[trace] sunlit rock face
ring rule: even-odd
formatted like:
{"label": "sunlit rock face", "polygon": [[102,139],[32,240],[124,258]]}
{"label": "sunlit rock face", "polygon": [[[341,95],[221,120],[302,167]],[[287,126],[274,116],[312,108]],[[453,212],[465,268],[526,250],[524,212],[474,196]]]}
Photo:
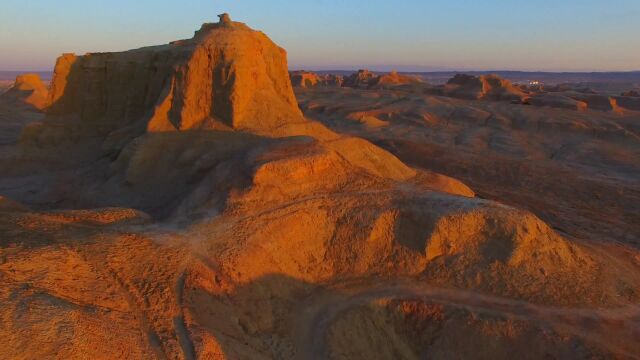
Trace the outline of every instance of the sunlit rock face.
{"label": "sunlit rock face", "polygon": [[260,131],[285,124],[303,121],[288,79],[286,52],[271,41],[267,36],[240,23],[225,18],[224,22],[203,25],[193,38],[164,45],[144,48],[118,53],[98,53],[81,56],[66,54],[58,58],[52,83],[50,116],[76,117],[86,127],[93,125],[96,132],[107,132],[126,125],[143,124],[150,131],[169,131],[199,129],[218,126]]}
{"label": "sunlit rock face", "polygon": [[23,105],[30,106],[40,111],[48,106],[48,89],[38,74],[29,73],[17,76],[13,86],[6,92],[0,95],[0,101],[9,102],[13,103],[15,105]]}

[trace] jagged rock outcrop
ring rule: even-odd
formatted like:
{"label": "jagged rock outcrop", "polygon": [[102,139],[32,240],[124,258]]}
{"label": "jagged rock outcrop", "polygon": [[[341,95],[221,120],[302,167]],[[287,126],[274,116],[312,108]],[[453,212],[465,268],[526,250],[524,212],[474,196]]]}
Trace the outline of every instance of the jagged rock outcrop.
{"label": "jagged rock outcrop", "polygon": [[377,80],[378,76],[374,73],[366,69],[361,69],[347,77],[345,77],[344,81],[343,86],[347,87],[358,88],[367,88]]}
{"label": "jagged rock outcrop", "polygon": [[39,75],[34,73],[30,73],[17,76],[14,85],[8,90],[0,96],[0,100],[11,103],[15,105],[19,105],[23,104],[34,108],[38,110],[43,110],[49,105],[49,92],[48,88],[41,79]]}
{"label": "jagged rock outcrop", "polygon": [[343,81],[343,77],[339,75],[329,74],[324,75],[320,75],[316,73],[302,70],[304,71],[294,71],[290,73],[290,77],[293,87],[299,87],[304,88],[320,86],[335,86],[337,87],[342,86]]}
{"label": "jagged rock outcrop", "polygon": [[290,73],[290,77],[293,87],[300,87],[304,88],[317,86],[322,82],[321,77],[317,74],[312,72],[304,71],[295,71]]}
{"label": "jagged rock outcrop", "polygon": [[630,90],[628,91],[624,92],[620,95],[622,96],[625,97],[640,97],[640,92],[636,90]]}
{"label": "jagged rock outcrop", "polygon": [[510,81],[503,79],[496,75],[483,75],[478,77],[465,74],[458,74],[449,80],[441,91],[443,95],[453,97],[475,100],[493,100],[520,101],[527,96],[522,90],[512,84]]}

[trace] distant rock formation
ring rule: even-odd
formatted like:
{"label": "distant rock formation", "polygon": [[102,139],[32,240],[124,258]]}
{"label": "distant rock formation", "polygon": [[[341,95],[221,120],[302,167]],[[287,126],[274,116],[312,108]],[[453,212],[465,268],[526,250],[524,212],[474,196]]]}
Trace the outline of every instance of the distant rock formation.
{"label": "distant rock formation", "polygon": [[303,71],[294,71],[290,73],[291,82],[294,87],[300,87],[305,88],[319,86],[342,86],[343,81],[343,77],[339,75],[328,74],[326,75],[320,75],[316,73],[302,70]]}
{"label": "distant rock formation", "polygon": [[393,86],[413,84],[419,84],[423,83],[422,79],[416,76],[404,75],[399,74],[396,70],[389,73],[379,76],[371,82],[370,87],[378,87]]}
{"label": "distant rock formation", "polygon": [[458,74],[449,80],[442,90],[442,94],[446,96],[475,100],[493,100],[522,101],[527,95],[519,88],[513,85],[510,81],[503,79],[496,75],[483,75],[478,77],[465,74]]}
{"label": "distant rock formation", "polygon": [[0,96],[5,101],[13,102],[17,104],[25,104],[33,107],[39,110],[45,109],[48,105],[49,91],[46,85],[42,81],[38,74],[29,73],[17,76],[14,85]]}
{"label": "distant rock formation", "polygon": [[347,77],[344,80],[343,86],[354,88],[367,88],[404,85],[422,83],[422,81],[419,77],[399,74],[397,71],[393,71],[387,74],[379,75],[372,72],[366,69],[361,69]]}
{"label": "distant rock formation", "polygon": [[294,87],[302,87],[304,88],[317,86],[321,81],[320,76],[315,73],[311,72],[303,71],[296,71],[290,73],[291,82]]}
{"label": "distant rock formation", "polygon": [[378,76],[366,69],[361,69],[346,78],[345,77],[343,85],[344,87],[359,88],[366,88],[373,84],[377,80]]}

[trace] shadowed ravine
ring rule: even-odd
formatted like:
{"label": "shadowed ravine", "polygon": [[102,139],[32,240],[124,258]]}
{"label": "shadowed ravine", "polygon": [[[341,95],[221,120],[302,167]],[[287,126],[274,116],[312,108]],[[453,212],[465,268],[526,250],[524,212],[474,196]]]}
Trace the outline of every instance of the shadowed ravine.
{"label": "shadowed ravine", "polygon": [[638,344],[621,348],[610,342],[613,337],[624,343],[633,344],[633,339],[640,335],[640,306],[634,305],[609,309],[585,308],[568,308],[543,306],[506,298],[496,297],[463,290],[439,288],[415,282],[399,280],[392,283],[376,282],[370,285],[340,286],[335,291],[319,290],[311,295],[299,305],[295,317],[297,321],[292,332],[296,348],[302,351],[297,355],[297,359],[329,359],[329,347],[326,341],[328,331],[334,321],[351,308],[371,305],[379,300],[406,299],[444,305],[448,307],[462,309],[479,314],[522,320],[542,327],[561,330],[566,334],[570,334],[600,345],[614,353],[621,354],[630,358],[637,358],[640,350]]}

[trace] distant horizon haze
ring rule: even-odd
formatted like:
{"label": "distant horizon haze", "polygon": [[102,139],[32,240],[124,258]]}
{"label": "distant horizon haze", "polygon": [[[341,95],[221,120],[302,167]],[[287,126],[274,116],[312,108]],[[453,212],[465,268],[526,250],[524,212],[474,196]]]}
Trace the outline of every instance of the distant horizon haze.
{"label": "distant horizon haze", "polygon": [[355,70],[363,67],[375,71],[397,70],[407,72],[460,71],[598,72],[640,71],[640,47],[636,46],[640,25],[640,0],[619,0],[614,4],[596,0],[531,1],[473,0],[402,0],[391,3],[383,0],[361,1],[313,0],[292,2],[283,0],[264,1],[254,0],[194,0],[187,3],[168,0],[141,0],[134,2],[119,0],[62,0],[55,2],[44,0],[18,1],[10,0],[1,7],[0,16],[0,71],[51,71],[59,54],[70,52],[76,53],[122,51],[191,37],[201,23],[217,21],[217,14],[228,11],[232,18],[264,32],[288,52],[290,68],[317,71]]}

